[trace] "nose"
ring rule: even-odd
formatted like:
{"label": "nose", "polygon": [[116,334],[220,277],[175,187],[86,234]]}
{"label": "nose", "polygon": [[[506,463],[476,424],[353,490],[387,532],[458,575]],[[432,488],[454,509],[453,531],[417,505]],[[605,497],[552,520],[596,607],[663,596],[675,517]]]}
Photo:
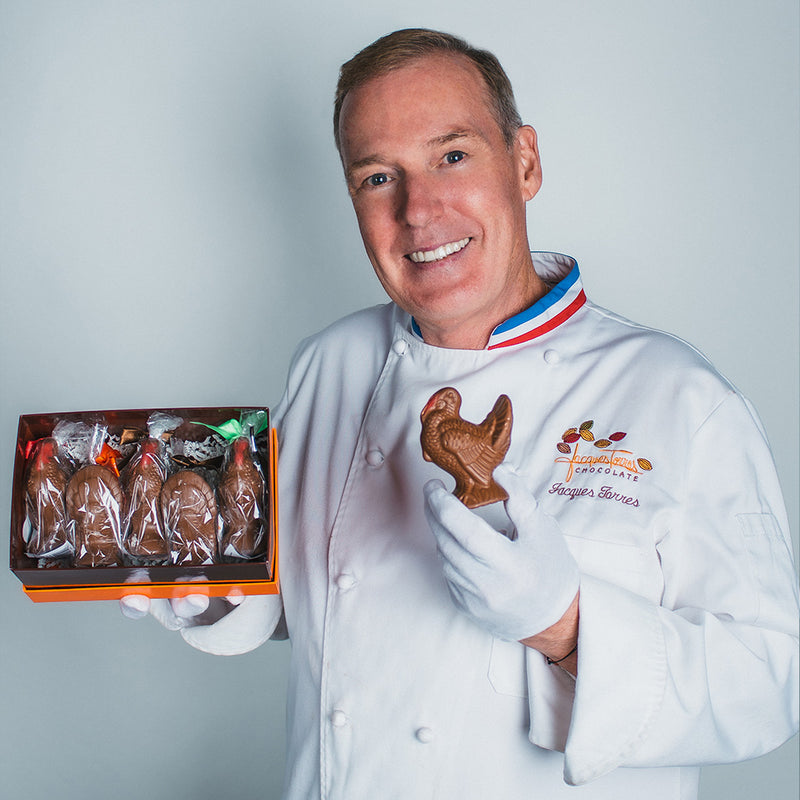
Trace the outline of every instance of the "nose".
{"label": "nose", "polygon": [[436,182],[431,176],[406,174],[403,179],[401,190],[399,194],[398,217],[399,221],[411,227],[424,227],[439,216],[442,210],[442,201],[436,186]]}

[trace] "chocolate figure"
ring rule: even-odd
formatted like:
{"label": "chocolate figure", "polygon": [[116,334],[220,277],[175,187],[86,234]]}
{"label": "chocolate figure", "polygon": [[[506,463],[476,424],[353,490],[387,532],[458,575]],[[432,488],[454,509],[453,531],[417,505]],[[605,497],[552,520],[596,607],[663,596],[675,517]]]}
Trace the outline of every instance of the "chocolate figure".
{"label": "chocolate figure", "polygon": [[203,477],[194,471],[186,469],[174,474],[165,481],[161,490],[161,505],[164,523],[169,537],[172,563],[183,565],[198,565],[214,563],[217,556],[217,507],[213,489]]}
{"label": "chocolate figure", "polygon": [[453,388],[447,387],[435,392],[421,412],[422,427],[421,442],[424,460],[433,462],[453,476],[456,480],[455,495],[470,509],[507,499],[507,494],[492,478],[495,467],[502,462],[509,447],[512,424],[512,407],[508,396],[501,395],[483,422],[476,425],[460,418],[461,395]]}
{"label": "chocolate figure", "polygon": [[120,563],[121,517],[123,497],[119,482],[115,474],[109,468],[93,464],[78,470],[69,481],[66,494],[66,506],[68,514],[74,525],[75,551],[74,566],[81,567],[112,566]]}
{"label": "chocolate figure", "polygon": [[168,559],[169,547],[161,516],[161,506],[160,493],[166,477],[166,468],[161,457],[161,443],[155,438],[146,438],[139,444],[139,451],[130,466],[124,470],[123,476],[126,495],[125,519],[127,523],[123,548],[132,556],[142,561],[153,562],[162,562]]}
{"label": "chocolate figure", "polygon": [[25,488],[27,515],[33,530],[27,544],[26,552],[30,556],[36,558],[45,556],[60,550],[68,544],[68,523],[64,496],[68,481],[68,474],[60,462],[57,441],[52,438],[45,438],[38,442],[30,458]]}
{"label": "chocolate figure", "polygon": [[249,438],[242,436],[232,442],[218,487],[218,494],[223,525],[222,554],[228,556],[252,558],[264,551],[265,537],[264,500],[264,480],[251,451]]}

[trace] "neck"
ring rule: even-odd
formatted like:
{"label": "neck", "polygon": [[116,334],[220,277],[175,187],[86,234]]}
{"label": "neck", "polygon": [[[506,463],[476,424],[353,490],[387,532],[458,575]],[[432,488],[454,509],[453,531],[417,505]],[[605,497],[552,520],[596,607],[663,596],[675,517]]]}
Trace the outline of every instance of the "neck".
{"label": "neck", "polygon": [[425,343],[442,348],[481,350],[485,349],[493,332],[497,326],[528,308],[536,302],[548,292],[547,284],[535,273],[532,264],[523,288],[517,290],[511,295],[514,299],[501,305],[498,309],[481,310],[468,318],[462,318],[444,321],[434,321],[415,318]]}

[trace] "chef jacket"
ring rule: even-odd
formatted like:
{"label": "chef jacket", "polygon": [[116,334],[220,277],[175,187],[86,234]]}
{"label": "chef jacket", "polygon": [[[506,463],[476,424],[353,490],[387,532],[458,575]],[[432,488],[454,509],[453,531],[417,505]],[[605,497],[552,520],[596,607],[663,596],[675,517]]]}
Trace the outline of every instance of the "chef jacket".
{"label": "chef jacket", "polygon": [[[288,696],[287,800],[558,798],[696,798],[699,764],[742,760],[775,748],[798,730],[797,591],[785,509],[764,432],[747,402],[696,350],[676,338],[632,323],[587,301],[575,260],[558,254],[534,254],[535,268],[550,286],[546,297],[496,329],[483,351],[443,349],[425,344],[410,317],[392,303],[353,314],[301,345],[291,366],[285,395],[275,412],[280,440],[280,566],[282,603],[292,648]],[[463,419],[480,422],[502,392],[512,399],[514,421],[508,460],[526,479],[535,497],[558,522],[581,572],[577,681],[523,644],[495,639],[454,607],[424,512],[422,486],[431,478],[451,479],[420,453],[420,411],[434,392],[448,384],[461,392]],[[501,503],[477,510],[501,531],[510,526]],[[254,633],[246,648],[259,645],[268,632]]]}

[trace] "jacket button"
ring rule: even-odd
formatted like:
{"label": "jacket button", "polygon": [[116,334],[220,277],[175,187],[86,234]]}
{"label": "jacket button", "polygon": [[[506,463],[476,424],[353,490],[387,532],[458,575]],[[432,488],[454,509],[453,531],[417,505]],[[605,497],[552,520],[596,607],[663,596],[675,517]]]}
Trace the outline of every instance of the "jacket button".
{"label": "jacket button", "polygon": [[549,349],[545,351],[544,356],[543,356],[546,363],[553,365],[558,364],[561,360],[561,356],[559,352],[553,349]]}
{"label": "jacket button", "polygon": [[399,356],[403,356],[407,352],[408,346],[407,342],[403,339],[398,339],[393,343],[392,348],[394,353]]}
{"label": "jacket button", "polygon": [[334,727],[339,728],[343,727],[347,722],[347,717],[345,713],[341,710],[337,709],[332,712],[330,719],[331,723]]}
{"label": "jacket button", "polygon": [[353,588],[356,584],[356,580],[351,574],[344,573],[339,575],[336,581],[337,586],[340,591],[347,591]]}
{"label": "jacket button", "polygon": [[420,727],[415,734],[416,738],[420,743],[425,744],[432,742],[434,738],[434,735],[432,729],[428,727]]}
{"label": "jacket button", "polygon": [[374,449],[367,452],[366,456],[366,460],[369,465],[373,467],[378,467],[382,465],[384,461],[384,456],[382,452],[378,449]]}

